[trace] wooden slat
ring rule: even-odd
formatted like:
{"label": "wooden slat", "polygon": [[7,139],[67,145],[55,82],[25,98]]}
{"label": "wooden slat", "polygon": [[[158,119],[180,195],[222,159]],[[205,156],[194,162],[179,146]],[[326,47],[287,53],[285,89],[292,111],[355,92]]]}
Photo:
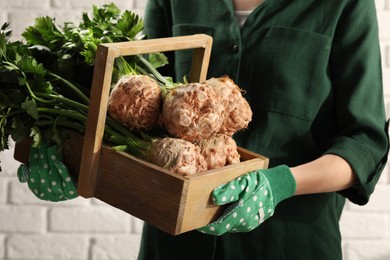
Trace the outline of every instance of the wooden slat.
{"label": "wooden slat", "polygon": [[181,226],[181,218],[187,189],[189,180],[181,176],[169,172],[163,169],[131,156],[103,148],[99,176],[95,196],[101,200],[134,216],[154,225],[168,233],[175,234],[179,233],[178,226]]}
{"label": "wooden slat", "polygon": [[29,154],[30,148],[32,141],[31,139],[26,139],[21,142],[19,142],[15,144],[14,155],[14,159],[24,164],[28,164],[29,158]]}
{"label": "wooden slat", "polygon": [[102,45],[113,50],[116,57],[134,55],[158,52],[162,52],[176,50],[194,49],[194,51],[189,79],[190,82],[202,82],[206,80],[208,67],[210,58],[213,38],[210,36],[203,34],[197,34],[195,35],[183,36],[144,40],[140,41],[111,43]]}
{"label": "wooden slat", "polygon": [[209,60],[211,53],[211,48],[204,49],[200,48],[198,48],[194,50],[189,78],[189,82],[203,82],[206,80],[207,76],[207,69],[209,64]]}
{"label": "wooden slat", "polygon": [[93,78],[91,95],[90,96],[90,104],[86,126],[82,157],[79,174],[78,193],[82,196],[88,198],[94,196],[101,149],[105,125],[110,88],[115,54],[113,50],[107,47],[99,45],[97,51],[96,61],[95,61]]}
{"label": "wooden slat", "polygon": [[229,165],[218,169],[210,170],[205,174],[199,173],[189,178],[192,180],[189,182],[188,193],[186,201],[185,211],[182,217],[183,221],[180,232],[183,233],[206,225],[220,216],[221,212],[224,208],[223,206],[217,206],[212,203],[210,197],[213,189],[238,177],[248,172],[258,169],[263,169],[268,168],[268,159],[262,156],[241,148],[239,150],[241,156],[242,162],[238,164]]}
{"label": "wooden slat", "polygon": [[204,34],[195,34],[195,35],[172,37],[162,38],[145,40],[126,42],[122,42],[102,44],[104,46],[111,49],[115,50],[115,57],[134,55],[158,52],[163,52],[176,50],[195,49],[200,48],[210,50],[212,42],[212,37]]}

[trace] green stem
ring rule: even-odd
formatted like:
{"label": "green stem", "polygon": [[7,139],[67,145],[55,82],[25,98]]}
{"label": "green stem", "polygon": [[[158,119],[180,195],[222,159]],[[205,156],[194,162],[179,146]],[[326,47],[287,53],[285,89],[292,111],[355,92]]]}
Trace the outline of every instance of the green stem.
{"label": "green stem", "polygon": [[118,67],[119,73],[121,75],[135,75],[137,74],[136,70],[129,65],[123,56],[121,56],[116,58],[115,62]]}
{"label": "green stem", "polygon": [[144,156],[145,152],[149,148],[152,143],[152,141],[146,141],[139,138],[130,132],[127,133],[127,135],[122,135],[113,130],[106,126],[105,129],[105,135],[108,137],[104,138],[109,142],[118,145],[124,145],[126,146],[129,153],[141,158]]}
{"label": "green stem", "polygon": [[88,97],[73,84],[69,81],[65,79],[58,75],[48,71],[49,72],[45,73],[61,81],[72,90],[75,94],[79,96],[82,101],[87,105],[89,105],[90,101]]}
{"label": "green stem", "polygon": [[107,129],[105,129],[105,139],[112,144],[118,145],[122,145],[126,144],[126,140],[123,137],[123,136],[117,134],[113,131],[111,131]]}
{"label": "green stem", "polygon": [[120,124],[119,123],[108,116],[106,118],[106,124],[114,129],[120,133],[125,136],[128,136],[136,140],[141,140],[140,138],[135,135],[126,128]]}
{"label": "green stem", "polygon": [[49,98],[53,99],[53,100],[64,104],[72,108],[80,110],[86,112],[88,112],[88,106],[73,100],[67,98],[59,95],[56,95],[44,93],[36,93],[37,96]]}
{"label": "green stem", "polygon": [[25,72],[21,72],[25,80],[25,86],[27,87],[28,91],[33,99],[34,99],[40,102],[48,104],[49,103],[53,103],[53,100],[48,100],[37,97],[33,91],[32,90],[28,82],[25,74],[23,73]]}
{"label": "green stem", "polygon": [[11,118],[18,114],[22,114],[26,113],[25,110],[19,109],[18,107],[18,110],[11,112],[5,115],[4,114],[4,118],[8,118],[7,117]]}
{"label": "green stem", "polygon": [[174,84],[168,80],[158,72],[156,68],[148,61],[140,55],[138,55],[139,60],[143,63],[152,74],[165,86],[171,86]]}
{"label": "green stem", "polygon": [[[56,125],[63,127],[69,128],[82,132],[84,132],[85,128],[82,124],[77,123],[73,121],[61,120],[60,120],[56,122]],[[46,121],[40,121],[36,124],[39,126],[51,126],[53,125],[53,121],[48,120]]]}
{"label": "green stem", "polygon": [[87,119],[87,117],[86,116],[81,114],[78,112],[71,110],[58,109],[50,108],[37,108],[38,112],[46,113],[51,114],[59,115],[71,118],[85,123]]}
{"label": "green stem", "polygon": [[54,121],[52,116],[47,115],[43,114],[44,115],[40,114],[39,117],[38,123],[39,122],[43,119],[47,119],[52,122]]}
{"label": "green stem", "polygon": [[[105,129],[105,133],[109,136],[117,136],[117,138],[121,137],[125,141],[124,144],[126,144],[131,153],[137,156],[141,156],[144,154],[145,150],[149,148],[151,141],[147,141],[143,140],[135,135],[129,131],[125,130],[122,126],[118,124],[113,120],[107,118],[109,123],[111,123],[111,127],[114,127],[121,132],[119,134],[106,125]],[[87,117],[86,116],[74,111],[68,110],[59,109],[45,108],[37,108],[39,112],[58,115],[64,116],[76,120],[80,121],[85,124]]]}

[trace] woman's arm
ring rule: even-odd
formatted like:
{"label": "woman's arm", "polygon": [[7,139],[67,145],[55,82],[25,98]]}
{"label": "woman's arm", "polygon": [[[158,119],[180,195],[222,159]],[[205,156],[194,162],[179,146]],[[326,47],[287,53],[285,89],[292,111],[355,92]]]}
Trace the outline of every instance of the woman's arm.
{"label": "woman's arm", "polygon": [[332,81],[336,124],[336,130],[333,138],[326,141],[325,155],[318,159],[293,169],[293,173],[297,181],[297,194],[304,194],[337,191],[352,202],[361,205],[366,204],[374,190],[387,159],[389,143],[387,133],[386,119],[381,76],[380,49],[378,37],[378,28],[374,1],[345,1],[345,7],[340,15],[333,39],[330,56],[329,74]]}
{"label": "woman's arm", "polygon": [[339,156],[331,154],[327,154],[315,160],[305,164],[290,168],[296,182],[296,190],[295,195],[311,194],[316,193],[331,192],[340,191],[352,187],[356,182],[356,176],[349,163]]}

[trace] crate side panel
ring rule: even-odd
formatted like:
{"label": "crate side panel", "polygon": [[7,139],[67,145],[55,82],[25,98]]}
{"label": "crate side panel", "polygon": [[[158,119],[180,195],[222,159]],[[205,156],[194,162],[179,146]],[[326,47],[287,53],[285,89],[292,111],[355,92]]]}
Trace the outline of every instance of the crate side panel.
{"label": "crate side panel", "polygon": [[76,182],[78,181],[78,177],[79,173],[81,160],[82,156],[82,150],[84,139],[82,135],[73,132],[65,131],[64,132],[65,136],[63,139],[62,155],[64,164],[66,165],[70,173]]}
{"label": "crate side panel", "polygon": [[263,169],[268,167],[268,159],[260,155],[256,155],[255,153],[246,153],[245,156],[248,160],[240,162],[240,163],[209,171],[203,175],[199,175],[194,178],[190,178],[188,193],[181,232],[184,232],[198,228],[206,225],[217,218],[223,211],[224,207],[214,205],[212,202],[210,197],[212,190],[222,184],[232,180],[248,172],[258,169]]}
{"label": "crate side panel", "polygon": [[103,148],[96,190],[95,197],[111,205],[145,221],[171,234],[176,234],[177,230],[181,225],[182,211],[183,196],[186,192],[186,179],[153,168],[146,165],[139,160],[129,160],[128,156],[125,156],[110,149]]}

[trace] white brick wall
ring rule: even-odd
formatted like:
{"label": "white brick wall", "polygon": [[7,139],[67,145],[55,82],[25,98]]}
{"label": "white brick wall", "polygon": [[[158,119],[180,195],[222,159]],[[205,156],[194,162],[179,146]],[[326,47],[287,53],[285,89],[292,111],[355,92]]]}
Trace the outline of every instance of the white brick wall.
{"label": "white brick wall", "polygon": [[[26,186],[19,183],[15,174],[19,164],[13,160],[13,147],[9,150],[0,154],[0,161],[2,161],[3,171],[0,175],[0,260],[10,259],[37,260],[45,259],[58,260],[62,259],[101,260],[107,259],[122,260],[129,260],[136,259],[140,242],[140,235],[142,228],[142,221],[109,206],[95,199],[90,200],[79,198],[68,202],[58,203],[43,202],[36,199],[31,193]],[[363,207],[347,203],[341,222],[341,228],[343,239],[344,255],[346,260],[390,260],[390,172],[388,166],[384,172],[369,204]],[[59,23],[66,21],[78,21],[82,10],[89,10],[92,4],[100,5],[112,1],[98,0],[89,1],[77,0],[0,0],[0,25],[9,20],[14,32],[14,38],[18,40],[20,34],[26,26],[31,25],[37,16],[46,15],[56,18]],[[376,0],[380,29],[381,45],[383,57],[384,87],[388,115],[390,116],[390,0]],[[146,0],[116,0],[115,2],[121,9],[130,9],[142,15]]]}
{"label": "white brick wall", "polygon": [[48,234],[44,233],[38,234],[10,234],[6,240],[6,259],[34,259],[38,260],[49,259],[69,259],[73,260],[80,259],[80,260],[89,259],[90,249],[90,240],[88,236],[76,234],[59,234],[55,233]]}

